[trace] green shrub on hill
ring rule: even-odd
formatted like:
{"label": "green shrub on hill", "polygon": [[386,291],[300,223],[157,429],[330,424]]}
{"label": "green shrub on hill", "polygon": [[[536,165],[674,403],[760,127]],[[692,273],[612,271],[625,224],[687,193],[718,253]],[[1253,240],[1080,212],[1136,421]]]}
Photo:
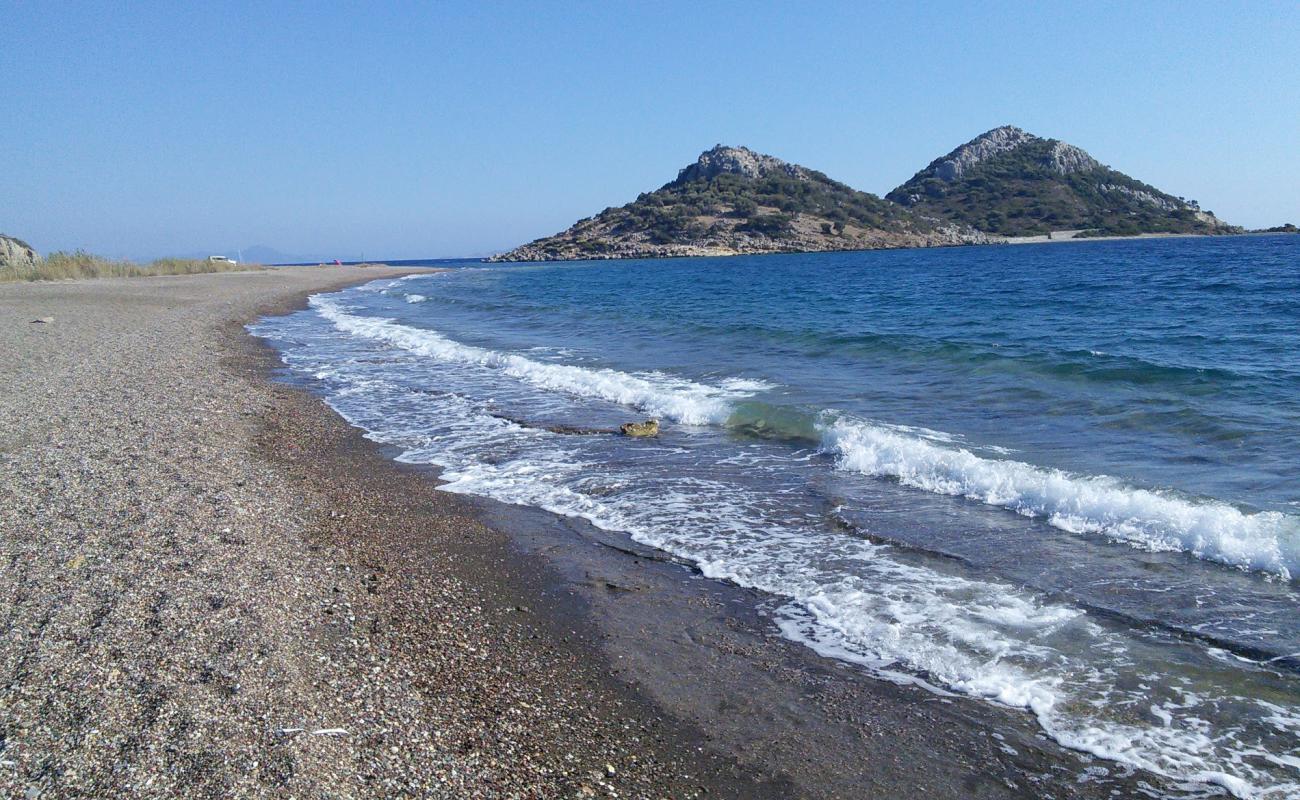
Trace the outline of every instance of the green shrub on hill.
{"label": "green shrub on hill", "polygon": [[737,227],[738,230],[761,234],[776,238],[789,233],[792,229],[793,215],[779,214],[765,214],[753,216]]}

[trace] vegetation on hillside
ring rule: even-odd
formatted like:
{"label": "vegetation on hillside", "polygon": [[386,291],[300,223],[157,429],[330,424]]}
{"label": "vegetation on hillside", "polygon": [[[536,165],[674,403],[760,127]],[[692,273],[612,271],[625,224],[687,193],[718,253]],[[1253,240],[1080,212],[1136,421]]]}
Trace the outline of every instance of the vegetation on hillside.
{"label": "vegetation on hillside", "polygon": [[[638,253],[687,254],[682,248],[731,252],[768,252],[842,249],[938,243],[938,230],[952,225],[919,216],[898,205],[832,180],[822,173],[777,161],[778,167],[764,169],[756,176],[733,171],[691,176],[686,169],[679,178],[620,207],[612,207],[579,222],[563,233],[538,240],[505,257],[537,258],[624,257]],[[950,238],[960,235],[949,230],[944,234]]]}
{"label": "vegetation on hillside", "polygon": [[1194,201],[1177,198],[1119,172],[1103,166],[1063,174],[1052,167],[1051,152],[1056,140],[1037,139],[973,165],[955,181],[941,179],[932,165],[886,196],[923,213],[968,224],[983,231],[1010,236],[1037,235],[1056,230],[1086,229],[1093,235],[1126,235],[1156,232],[1183,233],[1218,233],[1236,230],[1204,219]]}
{"label": "vegetation on hillside", "polygon": [[809,170],[804,178],[786,174],[769,174],[756,179],[734,174],[721,174],[709,179],[677,180],[620,208],[608,209],[599,216],[612,225],[614,234],[635,230],[646,231],[653,241],[664,243],[682,238],[706,238],[710,232],[734,229],[779,238],[792,234],[795,215],[802,214],[820,218],[830,224],[834,233],[842,232],[847,224],[888,231],[929,230],[935,226],[927,220],[919,220],[899,206],[832,180],[821,173]]}
{"label": "vegetation on hillside", "polygon": [[205,259],[187,259],[165,258],[142,264],[124,260],[111,259],[78,250],[74,252],[56,252],[36,261],[34,265],[16,266],[0,266],[0,281],[27,281],[193,274],[263,269],[260,265],[247,265],[224,262],[211,262]]}

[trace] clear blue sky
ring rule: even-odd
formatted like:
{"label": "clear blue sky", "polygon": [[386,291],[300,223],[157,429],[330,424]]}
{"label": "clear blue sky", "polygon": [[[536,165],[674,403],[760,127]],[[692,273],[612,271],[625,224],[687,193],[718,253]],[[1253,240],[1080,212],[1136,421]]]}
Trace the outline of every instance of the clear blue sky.
{"label": "clear blue sky", "polygon": [[936,157],[991,127],[1008,123],[1080,145],[1104,162],[1248,227],[1300,220],[1300,4],[1282,3],[721,3],[519,3],[301,4],[254,3],[174,4],[0,2],[0,105],[0,230],[26,238],[42,251],[75,247],[134,257],[265,244],[291,252],[398,258],[469,254],[509,247],[656,188],[714,143],[741,144],[810,166],[863,190],[884,194]]}

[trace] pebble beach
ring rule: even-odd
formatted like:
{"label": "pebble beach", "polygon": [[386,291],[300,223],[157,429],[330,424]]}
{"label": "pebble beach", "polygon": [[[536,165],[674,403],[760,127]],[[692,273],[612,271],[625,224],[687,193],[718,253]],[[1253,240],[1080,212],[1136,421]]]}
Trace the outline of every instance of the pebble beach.
{"label": "pebble beach", "polygon": [[604,675],[600,663],[520,600],[503,563],[501,539],[425,478],[389,464],[313,397],[268,380],[276,358],[242,330],[251,318],[300,304],[307,293],[400,273],[386,269],[310,268],[178,277],[0,285],[0,464],[6,476],[0,491],[0,795],[7,797],[359,797],[760,796],[766,792],[726,762],[691,745],[691,732],[663,719]]}

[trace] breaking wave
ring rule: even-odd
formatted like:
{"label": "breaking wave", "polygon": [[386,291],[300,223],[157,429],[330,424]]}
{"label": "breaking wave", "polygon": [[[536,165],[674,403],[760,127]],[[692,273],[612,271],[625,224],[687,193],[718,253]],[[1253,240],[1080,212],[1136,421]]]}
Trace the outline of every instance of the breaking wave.
{"label": "breaking wave", "polygon": [[[1208,561],[1289,579],[1300,574],[1300,517],[1277,512],[1246,512],[1227,503],[1132,486],[1112,477],[1080,475],[1008,459],[984,457],[960,445],[956,438],[938,431],[888,425],[826,412],[818,413],[749,399],[773,386],[762,381],[734,378],[710,386],[659,372],[633,373],[547,362],[457,342],[431,330],[405,325],[390,319],[353,315],[335,298],[315,295],[309,303],[338,330],[442,361],[484,366],[541,389],[612,402],[685,425],[719,425],[755,435],[816,441],[843,469],[874,477],[892,478],[909,487],[973,500],[1039,519],[1070,533],[1097,534],[1150,551],[1184,552]],[[1000,448],[981,448],[997,454]]]}
{"label": "breaking wave", "polygon": [[1134,487],[1109,476],[1082,476],[1012,460],[984,458],[960,447],[945,446],[874,423],[840,417],[822,422],[823,448],[836,457],[841,468],[870,476],[893,478],[905,485],[940,494],[963,497],[1046,520],[1052,526],[1075,533],[1095,533],[1151,551],[1180,551],[1229,566],[1276,575],[1288,580],[1300,570],[1300,518],[1277,512],[1248,513],[1220,501],[1193,499],[1175,494]]}
{"label": "breaking wave", "polygon": [[342,332],[383,343],[441,361],[482,365],[543,389],[584,397],[598,398],[635,408],[646,413],[684,424],[703,425],[723,422],[731,412],[731,401],[747,396],[767,385],[750,381],[730,381],[722,386],[710,386],[655,372],[635,375],[607,368],[590,368],[542,362],[522,356],[456,342],[433,331],[401,324],[389,319],[353,315],[335,299],[318,295],[310,298],[310,305]]}

